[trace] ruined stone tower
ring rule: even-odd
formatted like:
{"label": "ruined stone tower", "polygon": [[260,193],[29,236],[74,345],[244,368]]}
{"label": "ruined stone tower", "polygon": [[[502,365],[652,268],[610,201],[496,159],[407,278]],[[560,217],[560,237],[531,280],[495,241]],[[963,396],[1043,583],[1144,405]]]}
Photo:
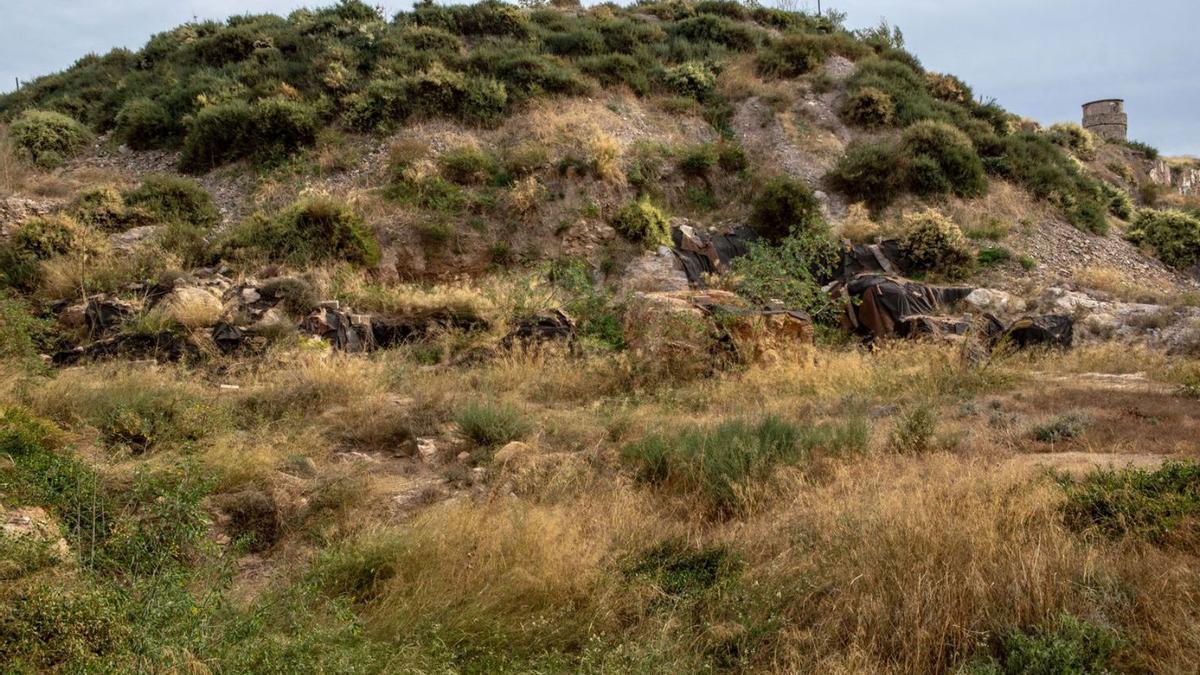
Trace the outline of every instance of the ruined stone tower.
{"label": "ruined stone tower", "polygon": [[1086,129],[1103,138],[1113,140],[1127,140],[1128,119],[1124,109],[1124,101],[1120,99],[1102,99],[1083,104],[1083,115],[1082,126]]}

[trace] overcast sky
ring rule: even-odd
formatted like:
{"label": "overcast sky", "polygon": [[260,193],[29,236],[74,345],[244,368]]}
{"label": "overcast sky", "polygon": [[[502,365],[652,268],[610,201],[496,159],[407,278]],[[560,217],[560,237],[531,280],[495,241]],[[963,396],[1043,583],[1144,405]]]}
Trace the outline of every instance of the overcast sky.
{"label": "overcast sky", "polygon": [[[823,0],[822,5],[847,12],[850,27],[872,26],[885,17],[904,31],[909,47],[931,69],[954,73],[971,84],[977,95],[994,98],[1011,111],[1046,122],[1078,121],[1081,103],[1098,98],[1125,97],[1130,118],[1130,137],[1151,143],[1167,154],[1200,154],[1200,123],[1195,118],[1200,102],[1200,0],[1121,1],[1117,0]],[[68,67],[76,58],[91,52],[102,53],[117,45],[137,49],[153,34],[193,19],[223,18],[233,13],[287,12],[310,3],[303,0],[0,0],[0,91],[11,90],[17,77],[24,80]],[[408,2],[393,0],[381,3],[391,12],[410,6]]]}

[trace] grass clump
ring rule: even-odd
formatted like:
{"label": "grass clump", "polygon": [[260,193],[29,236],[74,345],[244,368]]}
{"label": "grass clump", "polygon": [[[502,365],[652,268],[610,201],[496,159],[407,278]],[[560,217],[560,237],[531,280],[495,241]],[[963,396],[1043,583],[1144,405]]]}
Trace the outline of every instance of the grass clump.
{"label": "grass clump", "polygon": [[902,232],[900,236],[900,249],[910,264],[916,270],[934,272],[948,279],[960,279],[970,275],[975,259],[966,238],[955,223],[936,209],[928,209],[923,212],[905,215],[902,219]]}
{"label": "grass clump", "polygon": [[624,205],[612,218],[611,223],[615,229],[630,240],[641,243],[648,247],[670,244],[670,224],[666,215],[646,198],[642,198]]}
{"label": "grass clump", "polygon": [[1068,411],[1034,427],[1029,434],[1036,440],[1045,443],[1058,443],[1081,436],[1092,423],[1091,417],[1083,411]]}
{"label": "grass clump", "polygon": [[643,552],[631,560],[625,571],[626,577],[648,581],[672,599],[678,599],[699,596],[732,577],[737,570],[736,559],[726,547],[718,546],[696,548],[678,540],[668,540]]}
{"label": "grass clump", "polygon": [[1095,471],[1078,480],[1063,478],[1060,482],[1067,496],[1064,513],[1067,524],[1078,530],[1094,530],[1110,538],[1136,537],[1161,545],[1174,544],[1193,546],[1200,532],[1200,465],[1190,462],[1167,462],[1158,470],[1132,469]]}
{"label": "grass clump", "polygon": [[50,336],[52,325],[50,321],[40,318],[34,314],[33,308],[27,300],[15,294],[0,291],[0,360],[18,364],[27,368],[36,368],[40,363],[39,354],[45,340]]}
{"label": "grass clump", "polygon": [[224,246],[225,250],[236,255],[258,257],[301,265],[326,260],[342,260],[362,266],[372,266],[379,262],[380,247],[373,230],[357,214],[350,205],[330,197],[319,196],[302,199],[271,219],[259,213],[249,219],[230,235]]}
{"label": "grass clump", "polygon": [[1186,212],[1174,210],[1161,211],[1142,209],[1137,214],[1131,226],[1126,232],[1126,236],[1131,242],[1152,249],[1156,257],[1171,266],[1182,269],[1188,268],[1200,261],[1200,219]]}
{"label": "grass clump", "polygon": [[802,428],[770,415],[756,422],[739,419],[726,421],[714,427],[691,427],[673,435],[655,434],[624,447],[621,452],[625,461],[635,469],[638,480],[654,486],[668,488],[682,494],[701,498],[709,510],[716,515],[730,515],[748,506],[748,491],[754,489],[754,484],[768,479],[777,467],[799,464],[808,459],[815,449],[840,452],[856,447],[865,440],[858,432],[848,433],[835,426],[814,426]]}
{"label": "grass clump", "polygon": [[9,134],[17,149],[26,160],[39,168],[48,169],[56,168],[75,155],[91,140],[92,134],[84,125],[72,118],[59,112],[31,109],[23,112],[14,120],[9,128]]}
{"label": "grass clump", "polygon": [[478,445],[483,447],[492,448],[525,438],[532,432],[532,425],[524,413],[512,406],[503,404],[476,402],[467,405],[460,409],[454,419],[465,435]]}

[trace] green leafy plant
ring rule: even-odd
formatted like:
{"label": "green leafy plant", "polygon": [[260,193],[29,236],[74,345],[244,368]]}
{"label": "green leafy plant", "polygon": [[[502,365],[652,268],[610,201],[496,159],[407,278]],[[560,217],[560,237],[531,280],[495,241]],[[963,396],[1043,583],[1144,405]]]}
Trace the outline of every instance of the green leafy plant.
{"label": "green leafy plant", "polygon": [[1200,261],[1200,218],[1182,211],[1173,210],[1161,211],[1142,209],[1137,214],[1131,226],[1126,232],[1126,238],[1137,244],[1149,247],[1160,260],[1174,267],[1185,269]]}
{"label": "green leafy plant", "polygon": [[222,247],[229,254],[255,256],[299,264],[332,259],[342,260],[365,266],[372,266],[378,263],[380,252],[379,243],[373,231],[348,204],[328,197],[312,197],[302,199],[272,218],[257,214],[246,221],[230,234]]}
{"label": "green leafy plant", "polygon": [[15,119],[9,129],[10,136],[18,149],[28,161],[41,168],[50,169],[59,166],[82,150],[92,138],[91,132],[83,125],[74,119],[61,113],[47,110],[26,110]]}
{"label": "green leafy plant", "polygon": [[612,226],[619,232],[631,240],[650,247],[670,244],[670,231],[669,220],[665,214],[648,200],[644,198],[629,203],[616,212],[611,221]]}
{"label": "green leafy plant", "polygon": [[1134,469],[1093,471],[1078,481],[1065,476],[1059,481],[1068,498],[1063,508],[1066,522],[1076,530],[1095,531],[1112,538],[1134,536],[1162,545],[1193,546],[1200,535],[1200,465],[1190,462],[1168,462],[1156,470]]}
{"label": "green leafy plant", "polygon": [[827,228],[821,216],[820,205],[809,186],[800,181],[784,176],[780,176],[770,180],[757,194],[752,205],[750,223],[758,232],[770,241],[778,241],[791,234],[805,234],[822,232]]}

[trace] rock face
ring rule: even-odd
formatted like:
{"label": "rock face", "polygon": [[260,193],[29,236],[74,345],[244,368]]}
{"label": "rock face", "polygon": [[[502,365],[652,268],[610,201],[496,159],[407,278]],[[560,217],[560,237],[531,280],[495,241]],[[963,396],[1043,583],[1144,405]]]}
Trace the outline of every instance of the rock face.
{"label": "rock face", "polygon": [[1166,159],[1160,158],[1155,160],[1149,172],[1150,181],[1158,186],[1170,188],[1185,196],[1200,195],[1200,164],[1193,164],[1189,166],[1172,166]]}
{"label": "rock face", "polygon": [[1006,292],[993,289],[979,288],[972,291],[964,300],[969,307],[978,312],[988,313],[1004,319],[1025,312],[1026,304],[1024,300]]}
{"label": "rock face", "polygon": [[49,201],[41,201],[18,197],[11,197],[0,200],[0,239],[7,237],[17,225],[27,218],[35,216],[45,215],[51,212],[59,205],[55,202]]}
{"label": "rock face", "polygon": [[[66,540],[62,537],[58,523],[41,507],[20,507],[9,509],[0,506],[0,539],[16,540],[37,549],[39,554],[52,562],[67,562],[70,558],[70,550]],[[3,564],[9,561],[0,561],[0,578],[4,578],[3,573]]]}
{"label": "rock face", "polygon": [[1081,344],[1094,343],[1114,340],[1126,343],[1143,343],[1153,347],[1164,348],[1173,353],[1195,354],[1200,347],[1200,307],[1174,307],[1142,303],[1114,302],[1099,300],[1081,292],[1051,286],[1036,302],[1041,310],[1071,316],[1076,322],[1076,337]]}
{"label": "rock face", "polygon": [[813,325],[810,317],[803,312],[787,310],[781,307],[755,308],[734,293],[718,290],[694,290],[663,293],[638,293],[632,297],[624,322],[624,336],[631,349],[645,357],[682,368],[709,369],[728,359],[746,363],[758,361],[769,355],[809,345],[813,342]]}

